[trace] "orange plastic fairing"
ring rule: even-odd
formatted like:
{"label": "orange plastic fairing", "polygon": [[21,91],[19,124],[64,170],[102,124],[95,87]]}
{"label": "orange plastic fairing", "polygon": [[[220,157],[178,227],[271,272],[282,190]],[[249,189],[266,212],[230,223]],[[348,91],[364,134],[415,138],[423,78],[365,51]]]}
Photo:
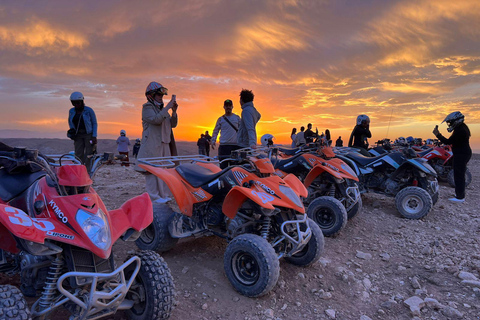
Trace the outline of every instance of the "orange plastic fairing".
{"label": "orange plastic fairing", "polygon": [[86,168],[84,165],[80,165],[74,164],[76,165],[63,165],[58,167],[57,171],[58,181],[60,185],[67,186],[71,186],[78,187],[92,185],[92,181],[89,176]]}
{"label": "orange plastic fairing", "polygon": [[260,206],[269,209],[274,209],[273,205],[264,199],[261,198],[261,196],[258,196],[256,191],[251,189],[237,186],[234,186],[229,192],[226,197],[222,207],[222,210],[225,215],[231,219],[233,219],[236,215],[238,210],[246,199],[250,199]]}
{"label": "orange plastic fairing", "polygon": [[275,172],[275,170],[270,160],[271,159],[266,158],[260,159],[253,157],[251,157],[251,159],[255,164],[255,165],[260,172],[264,174],[273,173]]}
{"label": "orange plastic fairing", "polygon": [[325,154],[325,157],[330,158],[334,158],[336,156],[331,147],[322,147],[321,150],[321,154],[322,152],[324,156]]}
{"label": "orange plastic fairing", "polygon": [[288,174],[287,176],[282,179],[298,194],[302,197],[306,198],[308,196],[308,192],[306,188],[298,178],[293,174]]}

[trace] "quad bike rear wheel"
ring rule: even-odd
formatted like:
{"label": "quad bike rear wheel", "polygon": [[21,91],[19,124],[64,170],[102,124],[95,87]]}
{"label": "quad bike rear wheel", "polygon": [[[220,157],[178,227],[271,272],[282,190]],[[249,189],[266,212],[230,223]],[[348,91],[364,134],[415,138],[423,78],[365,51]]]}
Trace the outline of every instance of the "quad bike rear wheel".
{"label": "quad bike rear wheel", "polygon": [[[165,261],[158,253],[151,251],[137,251],[135,255],[141,259],[141,267],[127,295],[127,299],[135,301],[133,307],[126,312],[129,319],[134,320],[165,319],[169,318],[174,306],[175,289],[172,276],[168,267]],[[127,278],[133,271],[133,268],[125,270]]]}
{"label": "quad bike rear wheel", "polygon": [[16,287],[11,285],[0,285],[0,320],[24,320],[31,319],[31,314],[26,301],[23,295],[20,290]]}
{"label": "quad bike rear wheel", "polygon": [[320,258],[324,251],[324,237],[322,232],[320,228],[312,219],[308,218],[308,225],[311,227],[312,235],[308,243],[303,247],[301,251],[297,253],[290,257],[286,257],[285,260],[292,264],[305,267],[310,265],[316,262]]}
{"label": "quad bike rear wheel", "polygon": [[346,210],[342,203],[338,200],[332,197],[327,196],[323,196],[317,198],[310,203],[307,209],[307,214],[320,228],[324,236],[333,236],[339,233],[346,225],[348,218]]}
{"label": "quad bike rear wheel", "polygon": [[267,294],[276,284],[279,277],[280,267],[278,259],[274,249],[268,241],[258,235],[250,234],[243,234],[234,238],[227,247],[224,256],[224,267],[227,277],[235,289],[240,293],[248,297],[258,297]]}
{"label": "quad bike rear wheel", "polygon": [[395,198],[396,207],[400,214],[404,217],[408,219],[420,219],[425,216],[429,213],[433,206],[433,202],[431,197],[429,193],[425,190],[419,187],[411,186],[403,189],[398,192]]}
{"label": "quad bike rear wheel", "polygon": [[139,238],[135,242],[138,247],[143,250],[151,250],[159,252],[164,252],[173,248],[179,240],[176,238],[172,238],[169,231],[169,225],[176,213],[166,204],[154,204],[153,211],[153,222],[147,228],[143,230]]}
{"label": "quad bike rear wheel", "polygon": [[[450,170],[447,176],[447,180],[450,186],[453,188],[455,187],[454,174],[454,169]],[[472,181],[472,175],[470,171],[467,166],[465,176],[465,187],[467,187]]]}

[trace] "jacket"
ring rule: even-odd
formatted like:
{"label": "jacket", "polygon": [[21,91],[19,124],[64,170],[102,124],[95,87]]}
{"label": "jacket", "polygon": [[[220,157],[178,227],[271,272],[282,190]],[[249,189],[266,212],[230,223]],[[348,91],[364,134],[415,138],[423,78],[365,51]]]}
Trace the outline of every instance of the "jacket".
{"label": "jacket", "polygon": [[367,138],[371,138],[372,136],[370,131],[369,128],[365,128],[361,125],[356,125],[358,126],[355,126],[351,134],[348,145],[350,147],[359,147],[363,148],[368,149],[369,144],[368,143]]}
{"label": "jacket", "polygon": [[[142,106],[142,124],[143,128],[142,137],[142,142],[137,158],[143,158],[156,157],[169,156],[163,153],[162,142],[162,128],[165,121],[169,121],[172,128],[176,128],[178,121],[178,116],[171,117],[167,109],[158,107],[152,103],[148,102]],[[170,142],[169,144],[171,155],[177,155],[175,142],[172,129],[170,132]],[[136,165],[135,170],[141,172],[145,172],[145,170]]]}
{"label": "jacket", "polygon": [[[215,143],[217,139],[219,132],[221,133],[219,141],[221,145],[237,145],[237,131],[239,128],[241,120],[238,115],[231,113],[233,114],[229,116],[223,116],[219,117],[217,121],[214,129],[212,135],[211,142]],[[225,117],[228,119],[237,130],[234,129],[225,119]]]}
{"label": "jacket", "polygon": [[458,154],[471,155],[472,151],[469,143],[470,135],[470,131],[468,127],[465,123],[462,123],[456,127],[453,132],[451,136],[447,139],[442,135],[438,133],[437,137],[441,142],[447,145],[452,145],[452,152],[454,155]]}
{"label": "jacket", "polygon": [[242,109],[241,120],[239,129],[237,133],[237,142],[238,146],[243,147],[249,147],[257,144],[256,124],[257,124],[261,117],[261,114],[257,111],[252,102],[247,102],[242,105]]}
{"label": "jacket", "polygon": [[[85,105],[84,110],[82,115],[84,121],[87,134],[92,134],[92,137],[97,137],[97,121],[95,113],[90,107],[86,106]],[[68,121],[70,130],[71,129],[75,129],[75,124],[72,122],[76,112],[74,107],[69,110],[69,116]]]}

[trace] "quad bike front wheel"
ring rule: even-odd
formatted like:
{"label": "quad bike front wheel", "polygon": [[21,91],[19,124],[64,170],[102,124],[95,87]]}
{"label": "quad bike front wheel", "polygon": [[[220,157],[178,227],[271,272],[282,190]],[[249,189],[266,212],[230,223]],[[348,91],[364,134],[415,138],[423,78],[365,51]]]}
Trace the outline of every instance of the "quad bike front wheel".
{"label": "quad bike front wheel", "polygon": [[169,225],[176,213],[166,204],[154,204],[153,211],[153,222],[147,228],[143,230],[139,238],[135,242],[138,248],[145,250],[151,250],[161,252],[167,251],[173,248],[179,240],[176,238],[172,238],[169,231]]}
{"label": "quad bike front wheel", "polygon": [[[447,176],[447,180],[450,186],[453,188],[455,187],[454,174],[454,169],[450,170]],[[467,187],[472,181],[472,175],[470,171],[467,166],[465,176],[465,187]]]}
{"label": "quad bike front wheel", "polygon": [[235,289],[240,293],[248,297],[258,297],[267,294],[276,284],[279,277],[280,267],[278,259],[274,249],[268,241],[258,235],[250,234],[243,234],[234,238],[227,247],[224,256],[224,267],[227,277]]}
{"label": "quad bike front wheel", "polygon": [[410,186],[403,189],[398,192],[395,198],[396,207],[400,214],[404,217],[408,219],[420,219],[425,216],[429,213],[433,206],[433,202],[431,197],[429,193],[425,190],[419,187],[414,187]]}
{"label": "quad bike front wheel", "polygon": [[339,233],[346,225],[348,218],[346,210],[342,203],[338,200],[332,197],[326,196],[316,198],[310,203],[307,209],[307,216],[311,219],[319,226],[324,236],[333,236]]}
{"label": "quad bike front wheel", "polygon": [[0,320],[22,320],[31,319],[31,314],[26,301],[23,295],[20,290],[16,287],[11,285],[0,285]]}
{"label": "quad bike front wheel", "polygon": [[[163,258],[158,253],[151,251],[139,251],[135,253],[141,260],[141,267],[127,295],[127,299],[135,301],[133,307],[126,312],[129,319],[134,320],[165,319],[169,318],[174,306],[175,286],[174,288],[173,278],[167,265]],[[134,268],[126,269],[126,276],[132,273]]]}
{"label": "quad bike front wheel", "polygon": [[294,254],[293,256],[284,258],[286,261],[295,265],[302,266],[309,266],[319,260],[324,251],[324,236],[320,228],[312,219],[308,218],[308,224],[312,232],[312,235],[309,241],[302,249],[302,250]]}

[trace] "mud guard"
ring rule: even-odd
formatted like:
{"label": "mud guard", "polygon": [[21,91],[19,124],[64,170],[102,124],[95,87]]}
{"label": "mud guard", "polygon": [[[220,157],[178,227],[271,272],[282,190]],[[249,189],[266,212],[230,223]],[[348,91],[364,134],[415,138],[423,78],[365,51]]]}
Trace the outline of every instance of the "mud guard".
{"label": "mud guard", "polygon": [[435,171],[427,162],[423,163],[421,163],[415,159],[408,159],[408,160],[401,164],[399,168],[394,172],[390,178],[392,179],[396,177],[399,173],[404,171],[404,169],[408,166],[412,166],[428,175],[432,175],[432,176],[436,177],[437,175]]}
{"label": "mud guard", "polygon": [[133,198],[127,201],[118,209],[109,211],[111,224],[112,244],[127,230],[131,228],[135,229],[137,231],[141,231],[150,225],[153,220],[153,206],[148,193],[144,193],[141,195]]}
{"label": "mud guard", "polygon": [[227,217],[231,219],[235,218],[238,210],[246,199],[250,199],[251,200],[261,207],[272,210],[274,209],[273,205],[266,200],[260,197],[255,190],[238,186],[234,186],[228,193],[223,203],[222,210]]}
{"label": "mud guard", "polygon": [[288,174],[283,180],[300,196],[304,198],[308,197],[308,190],[307,190],[305,185],[293,174]]}
{"label": "mud guard", "polygon": [[343,177],[336,171],[324,166],[316,165],[316,166],[312,168],[305,179],[304,183],[305,187],[309,187],[314,180],[322,173],[326,171],[327,172],[333,176],[338,179],[343,179]]}
{"label": "mud guard", "polygon": [[182,182],[176,177],[169,172],[168,169],[164,169],[150,166],[149,165],[139,164],[139,167],[153,174],[163,181],[167,185],[174,197],[179,208],[181,213],[191,217],[193,212],[193,203],[192,198],[189,192]]}

